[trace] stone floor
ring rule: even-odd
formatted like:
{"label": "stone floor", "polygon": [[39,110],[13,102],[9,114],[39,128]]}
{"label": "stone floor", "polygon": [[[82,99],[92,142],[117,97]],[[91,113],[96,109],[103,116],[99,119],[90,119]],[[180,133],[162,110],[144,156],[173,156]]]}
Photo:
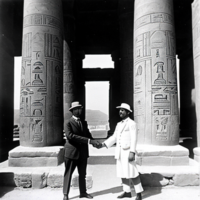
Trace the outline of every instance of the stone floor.
{"label": "stone floor", "polygon": [[[122,191],[121,180],[116,177],[115,164],[110,157],[114,152],[114,148],[109,151],[104,151],[104,158],[100,159],[103,163],[99,162],[97,166],[94,159],[92,163],[89,163],[88,170],[88,175],[92,175],[93,179],[93,184],[91,189],[88,189],[88,193],[92,194],[94,197],[94,199],[101,200],[112,200],[117,199],[117,197]],[[7,200],[57,200],[62,199],[62,187],[58,188],[54,187],[55,188],[47,187],[40,189],[24,188],[0,186],[0,199]],[[190,199],[193,200],[200,200],[200,186],[193,186],[177,187],[173,185],[168,185],[163,187],[144,187],[145,191],[143,193],[143,199],[156,200],[173,200],[177,199],[186,200]],[[69,197],[74,200],[79,199],[79,189],[71,188],[70,192]],[[188,139],[184,139],[179,143],[184,145],[187,144],[185,147],[192,149],[194,145],[192,140]],[[95,155],[101,157],[101,153],[98,151],[90,149],[90,153]],[[63,173],[63,167],[58,168],[61,169],[61,178]],[[132,193],[134,199],[135,195],[134,190]],[[194,156],[190,154],[191,159]]]}
{"label": "stone floor", "polygon": [[[58,200],[62,200],[63,198],[62,192],[62,188],[54,188],[34,189],[28,189],[8,187],[0,187],[0,199],[5,200]],[[186,187],[177,187],[171,186],[173,187],[166,187],[162,188],[158,187],[146,187],[143,193],[143,199],[154,200],[200,200],[200,186]],[[107,184],[106,181],[101,184],[105,185],[104,189],[101,189],[101,185],[96,185],[96,189],[89,189],[88,192],[94,196],[94,200],[116,200],[118,195],[122,193],[122,187],[119,185],[113,182],[112,185]],[[79,193],[78,189],[71,189],[69,196],[70,200],[76,200],[80,199],[79,197]],[[135,199],[135,193],[131,199]],[[124,198],[124,200],[129,199],[131,198]],[[86,198],[82,198],[83,200]]]}

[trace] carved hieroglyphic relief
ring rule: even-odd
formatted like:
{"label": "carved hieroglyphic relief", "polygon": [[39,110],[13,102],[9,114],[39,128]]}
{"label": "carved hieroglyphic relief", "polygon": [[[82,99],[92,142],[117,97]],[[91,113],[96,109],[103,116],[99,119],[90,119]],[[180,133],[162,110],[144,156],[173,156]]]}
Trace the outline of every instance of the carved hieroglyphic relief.
{"label": "carved hieroglyphic relief", "polygon": [[62,39],[56,35],[54,35],[46,33],[45,36],[45,55],[46,57],[50,57],[58,59],[61,59],[62,57],[62,48],[61,50],[62,44]]}
{"label": "carved hieroglyphic relief", "polygon": [[[170,144],[178,142],[177,137],[171,137],[171,130],[177,130],[178,120],[172,124],[171,121],[172,117],[178,116],[177,76],[176,71],[175,46],[175,41],[173,15],[170,13],[160,11],[156,13],[147,13],[157,5],[156,9],[159,8],[165,9],[165,3],[168,1],[160,1],[156,0],[151,1],[141,1],[137,0],[135,5],[140,6],[140,3],[144,7],[144,3],[148,3],[148,8],[144,8],[146,10],[146,14],[142,15],[137,14],[134,16],[141,16],[135,19],[135,24],[134,28],[135,32],[134,41],[134,91],[134,103],[136,112],[134,114],[137,120],[137,116],[144,116],[144,122],[140,121],[139,123],[144,123],[143,127],[148,126],[148,129],[144,128],[147,132],[143,133],[148,142],[158,144]],[[135,13],[142,8],[135,8]],[[151,63],[147,66],[146,62]],[[176,117],[172,119],[179,119]]]}
{"label": "carved hieroglyphic relief", "polygon": [[[62,14],[56,9],[62,10],[61,5],[61,0],[51,2],[44,0],[41,1],[27,0],[24,3],[23,46],[22,62],[21,83],[20,119],[20,123],[23,128],[20,128],[20,142],[22,146],[42,146],[51,145],[58,142],[57,139],[60,133],[62,139],[62,90],[63,76],[62,74],[63,68],[62,64],[63,60],[62,25]],[[60,118],[60,123],[52,123],[55,119]],[[57,134],[53,133],[57,131]]]}
{"label": "carved hieroglyphic relief", "polygon": [[153,14],[148,14],[139,18],[140,19],[137,19],[135,26],[135,30],[136,30],[141,27],[147,25],[154,23],[167,23],[173,25],[174,23],[173,24],[173,19],[171,15],[166,13],[151,13]]}
{"label": "carved hieroglyphic relief", "polygon": [[42,25],[49,26],[59,29],[60,25],[61,27],[61,22],[56,18],[52,16],[41,14],[31,14],[33,15],[29,15],[24,18],[24,22],[23,26],[24,28],[30,26],[35,26]]}
{"label": "carved hieroglyphic relief", "polygon": [[30,188],[32,185],[32,176],[31,174],[27,174],[23,173],[25,174],[15,174],[14,177],[14,181],[17,187],[28,188]]}
{"label": "carved hieroglyphic relief", "polygon": [[23,57],[26,58],[31,57],[32,51],[32,33],[30,32],[26,34],[23,36]]}
{"label": "carved hieroglyphic relief", "polygon": [[44,118],[39,118],[40,117],[36,118],[31,118],[30,131],[30,133],[32,140],[33,143],[41,143],[43,140],[44,135],[43,137],[44,132],[43,134],[44,126]]}
{"label": "carved hieroglyphic relief", "polygon": [[155,134],[156,140],[161,141],[165,141],[169,140],[169,130],[168,132],[169,126],[169,118],[167,117],[155,117],[154,120],[155,118],[155,122],[154,124],[156,133]]}

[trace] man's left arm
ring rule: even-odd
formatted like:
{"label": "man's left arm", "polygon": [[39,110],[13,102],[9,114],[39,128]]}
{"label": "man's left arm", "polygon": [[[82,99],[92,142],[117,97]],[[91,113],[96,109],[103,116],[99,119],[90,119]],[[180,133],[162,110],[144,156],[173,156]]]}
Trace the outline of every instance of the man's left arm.
{"label": "man's left arm", "polygon": [[136,147],[137,141],[137,127],[136,123],[131,123],[129,126],[130,133],[131,139],[130,151],[129,156],[129,160],[130,162],[135,160]]}

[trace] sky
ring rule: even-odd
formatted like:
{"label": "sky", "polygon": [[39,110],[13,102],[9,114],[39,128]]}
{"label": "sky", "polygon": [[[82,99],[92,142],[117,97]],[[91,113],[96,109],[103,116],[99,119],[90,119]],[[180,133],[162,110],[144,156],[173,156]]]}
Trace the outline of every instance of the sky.
{"label": "sky", "polygon": [[[109,96],[109,83],[108,81],[105,81],[101,82],[86,82],[85,87],[86,85],[86,109],[96,110],[100,110],[102,112],[106,114],[108,114],[109,108],[109,104],[108,100]],[[99,67],[100,68],[114,68],[114,64],[112,60],[110,55],[86,55],[84,60],[83,61],[83,68],[95,68]],[[15,57],[15,75],[14,96],[14,107],[15,109],[19,109],[20,103],[20,92],[21,72],[21,57]]]}

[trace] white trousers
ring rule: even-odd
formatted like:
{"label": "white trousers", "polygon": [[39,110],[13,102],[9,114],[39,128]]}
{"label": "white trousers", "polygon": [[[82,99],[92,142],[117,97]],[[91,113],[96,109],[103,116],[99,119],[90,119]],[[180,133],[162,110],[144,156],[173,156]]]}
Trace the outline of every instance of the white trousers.
{"label": "white trousers", "polygon": [[132,178],[128,179],[122,178],[123,187],[123,191],[126,192],[131,192],[131,187],[130,187],[132,183],[134,186],[134,188],[136,193],[140,193],[144,191],[141,183],[140,178],[138,175],[136,178]]}

